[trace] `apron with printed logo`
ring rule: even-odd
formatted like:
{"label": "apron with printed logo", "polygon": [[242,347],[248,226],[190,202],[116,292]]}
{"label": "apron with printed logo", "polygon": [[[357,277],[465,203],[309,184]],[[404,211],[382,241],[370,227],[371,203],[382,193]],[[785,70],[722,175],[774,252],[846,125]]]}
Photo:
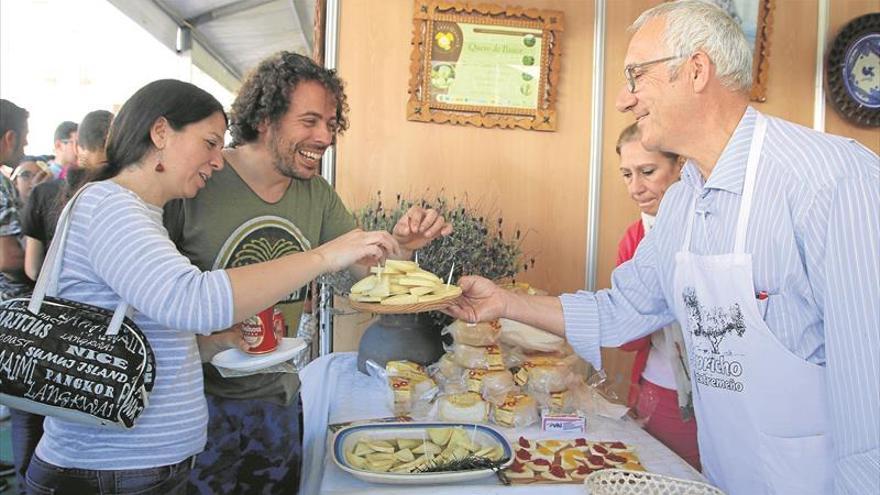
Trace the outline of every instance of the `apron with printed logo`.
{"label": "apron with printed logo", "polygon": [[693,382],[693,396],[698,425],[698,437],[703,471],[707,478],[730,495],[789,494],[826,494],[831,492],[832,444],[828,434],[827,403],[824,368],[798,357],[780,343],[765,323],[757,305],[768,301],[757,301],[753,280],[752,257],[744,249],[757,172],[757,165],[766,132],[767,118],[758,114],[746,169],[733,253],[716,255],[697,255],[690,252],[692,228],[696,209],[696,197],[687,218],[689,222],[681,250],[677,253],[674,280],[675,310],[687,344]]}

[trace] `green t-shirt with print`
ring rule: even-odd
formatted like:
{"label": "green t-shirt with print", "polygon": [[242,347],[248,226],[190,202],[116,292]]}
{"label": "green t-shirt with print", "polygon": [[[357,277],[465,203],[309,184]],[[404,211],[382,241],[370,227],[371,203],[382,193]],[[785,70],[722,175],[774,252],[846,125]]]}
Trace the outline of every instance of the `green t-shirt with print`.
{"label": "green t-shirt with print", "polygon": [[[165,208],[165,225],[179,250],[202,270],[226,269],[271,260],[288,254],[307,250],[333,239],[355,228],[356,222],[333,188],[320,176],[307,180],[292,179],[287,191],[279,201],[270,204],[258,197],[227,162],[222,170],[215,172],[205,188],[193,199],[171,201]],[[287,405],[299,389],[298,375],[290,373],[269,373],[224,379],[212,364],[206,363],[204,367],[205,392],[222,397],[240,399],[264,399]],[[306,288],[302,288],[276,304],[283,312],[288,328],[288,336],[295,336],[300,319]]]}

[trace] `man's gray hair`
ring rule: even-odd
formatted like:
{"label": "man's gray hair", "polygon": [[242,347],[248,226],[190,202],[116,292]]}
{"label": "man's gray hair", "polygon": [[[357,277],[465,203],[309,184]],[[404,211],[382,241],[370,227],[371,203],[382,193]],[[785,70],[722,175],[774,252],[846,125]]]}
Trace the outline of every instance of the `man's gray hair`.
{"label": "man's gray hair", "polygon": [[[752,53],[741,26],[727,13],[709,0],[681,0],[674,2],[664,2],[642,13],[630,27],[630,31],[636,31],[651,19],[662,17],[666,22],[663,39],[667,47],[672,51],[671,55],[687,57],[699,50],[704,51],[715,66],[719,78],[723,85],[731,90],[748,92],[752,84]],[[669,61],[670,70],[675,74],[683,61]]]}

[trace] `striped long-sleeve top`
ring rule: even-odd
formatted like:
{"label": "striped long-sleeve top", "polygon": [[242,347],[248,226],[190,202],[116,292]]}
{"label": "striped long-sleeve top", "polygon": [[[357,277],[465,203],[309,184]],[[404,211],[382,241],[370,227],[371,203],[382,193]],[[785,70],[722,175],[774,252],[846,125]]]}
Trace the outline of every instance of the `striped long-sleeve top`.
{"label": "striped long-sleeve top", "polygon": [[133,319],[146,336],[156,356],[156,378],[149,402],[134,428],[126,431],[78,424],[47,417],[44,426],[45,432],[36,450],[38,457],[57,466],[107,470],[150,468],[177,463],[203,450],[206,440],[207,408],[203,390],[202,371],[195,335],[229,327],[233,322],[233,297],[229,279],[225,271],[202,272],[177,251],[162,223],[162,209],[145,203],[132,192],[109,181],[96,184],[83,193],[74,208],[59,280],[59,297],[83,302],[114,310],[122,298],[134,309]]}
{"label": "striped long-sleeve top", "polygon": [[[825,366],[832,437],[835,493],[880,493],[880,278],[880,158],[852,140],[821,133],[778,119],[770,118],[759,167],[745,249],[752,254],[755,290],[769,293],[765,321],[776,338],[792,353],[810,362]],[[561,295],[567,338],[580,355],[601,367],[600,346],[615,347],[649,333],[674,320],[673,279],[675,254],[682,245],[692,201],[697,198],[691,249],[697,255],[732,253],[747,158],[757,113],[751,106],[745,113],[706,182],[693,162],[686,163],[679,182],[668,189],[663,199],[654,229],[641,241],[634,258],[612,272],[612,289]]]}

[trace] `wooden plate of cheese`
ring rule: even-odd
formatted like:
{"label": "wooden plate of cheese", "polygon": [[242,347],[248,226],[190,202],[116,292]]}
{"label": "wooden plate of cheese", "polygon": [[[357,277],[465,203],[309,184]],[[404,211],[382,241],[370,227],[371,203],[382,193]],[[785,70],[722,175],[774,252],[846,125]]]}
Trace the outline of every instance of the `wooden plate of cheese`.
{"label": "wooden plate of cheese", "polygon": [[385,266],[371,267],[371,274],[353,285],[350,292],[349,299],[351,307],[360,311],[381,314],[396,314],[417,313],[442,309],[448,306],[462,294],[459,286],[445,283],[436,275],[420,268],[417,263],[411,261],[387,260]]}

